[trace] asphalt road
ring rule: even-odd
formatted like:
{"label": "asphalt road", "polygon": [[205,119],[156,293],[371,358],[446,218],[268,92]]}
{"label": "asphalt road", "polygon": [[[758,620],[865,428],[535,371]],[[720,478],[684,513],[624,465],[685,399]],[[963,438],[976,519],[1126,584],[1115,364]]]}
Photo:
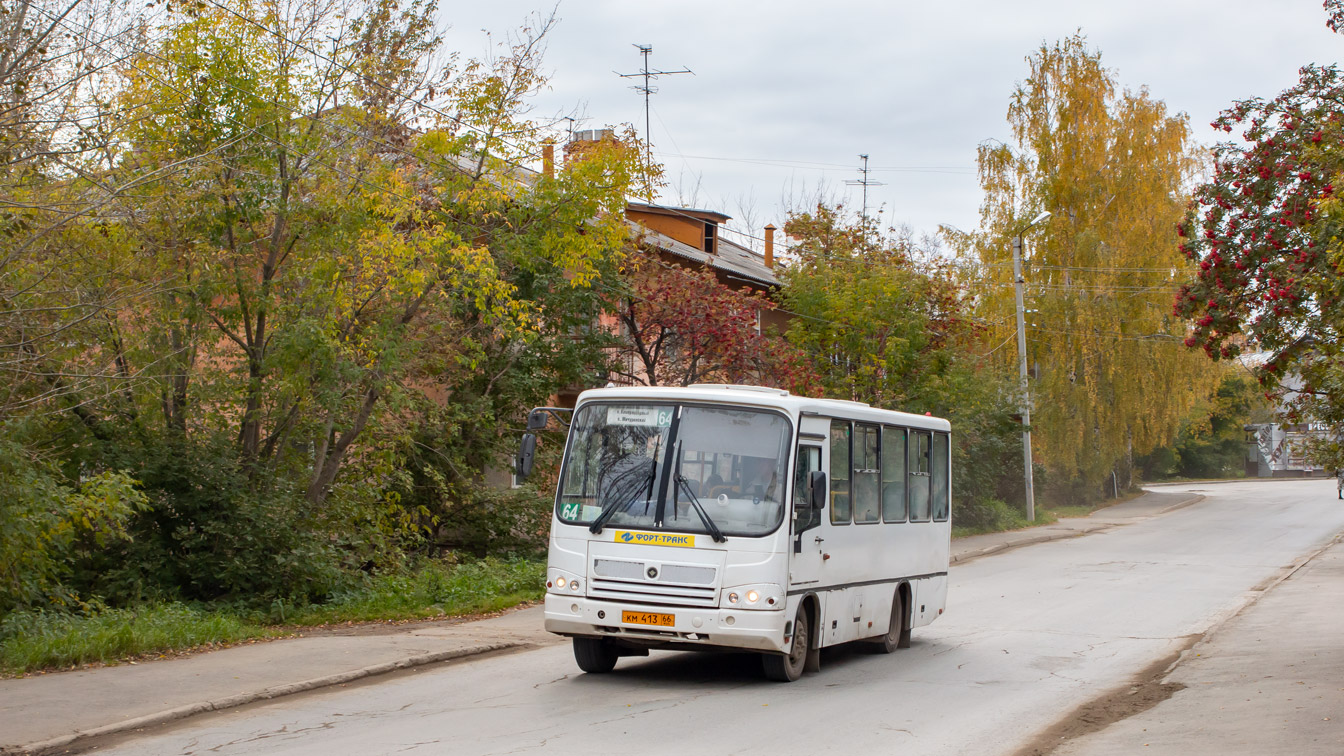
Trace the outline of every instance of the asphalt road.
{"label": "asphalt road", "polygon": [[1075,707],[1132,679],[1137,672],[1175,653],[1253,600],[1268,583],[1344,529],[1344,506],[1337,501],[1333,481],[1191,485],[1208,498],[1197,505],[1108,532],[1033,546],[952,567],[947,615],[915,634],[913,647],[886,657],[847,647],[823,653],[822,672],[791,684],[765,682],[754,657],[657,652],[647,659],[623,659],[610,676],[583,675],[565,645],[423,670],[417,673],[205,717],[97,749],[118,754],[455,754],[827,754],[1012,754]]}

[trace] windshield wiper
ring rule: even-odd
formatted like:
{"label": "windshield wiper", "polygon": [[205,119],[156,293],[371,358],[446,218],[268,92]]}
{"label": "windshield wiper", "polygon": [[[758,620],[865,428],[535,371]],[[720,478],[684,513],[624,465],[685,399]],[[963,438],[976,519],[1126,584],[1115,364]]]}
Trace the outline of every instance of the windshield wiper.
{"label": "windshield wiper", "polygon": [[678,472],[676,479],[678,483],[686,493],[694,509],[697,513],[708,531],[711,533],[714,541],[719,542],[725,542],[726,538],[721,531],[709,516],[690,487],[686,478]]}
{"label": "windshield wiper", "polygon": [[[676,464],[674,468],[675,472],[675,480],[678,485],[687,495],[691,504],[715,542],[726,542],[726,538],[704,509],[689,484],[688,480],[681,472],[681,445],[679,441],[677,447]],[[662,501],[658,505],[662,507]]]}
{"label": "windshield wiper", "polygon": [[[657,467],[657,460],[653,459],[649,468],[640,478],[633,477],[640,471],[641,467],[635,467],[619,476],[606,490],[606,496],[611,497],[590,526],[590,532],[595,534],[600,533],[606,522],[615,514],[619,507],[628,504],[629,495],[641,490],[650,485],[656,477]],[[629,484],[633,479],[634,485]]]}

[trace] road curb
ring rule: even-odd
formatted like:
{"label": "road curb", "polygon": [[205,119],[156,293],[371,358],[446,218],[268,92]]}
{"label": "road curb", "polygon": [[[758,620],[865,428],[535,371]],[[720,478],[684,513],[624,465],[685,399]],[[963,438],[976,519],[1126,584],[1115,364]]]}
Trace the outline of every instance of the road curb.
{"label": "road curb", "polygon": [[1190,498],[1165,508],[1156,513],[1158,515],[1164,514],[1184,508],[1203,501],[1206,497],[1202,494],[1198,494]]}
{"label": "road curb", "polygon": [[1074,531],[1060,531],[1028,537],[1018,541],[996,544],[971,553],[960,555],[952,555],[949,561],[953,564],[962,564],[982,557],[1005,552],[1018,548],[1052,541],[1078,537],[1109,528],[1101,527],[1092,530]]}
{"label": "road curb", "polygon": [[[1058,531],[1031,536],[1015,541],[996,544],[971,553],[960,555],[953,554],[949,560],[950,564],[963,564],[982,557],[1005,552],[1018,548],[1053,541],[1080,537],[1109,530],[1120,525],[1116,523],[1108,523],[1097,527],[1068,531]],[[1202,494],[1198,494],[1164,508],[1142,518],[1136,518],[1135,522],[1148,517],[1163,515],[1198,503],[1207,498]]]}
{"label": "road curb", "polygon": [[69,746],[77,742],[164,724],[211,711],[221,711],[260,701],[268,700],[345,683],[394,671],[464,658],[501,650],[516,648],[528,644],[515,641],[478,644],[451,650],[424,654],[294,683],[272,686],[259,691],[240,694],[215,700],[189,704],[142,716],[30,744],[13,746],[0,746],[0,754],[22,754],[26,756],[36,756]]}

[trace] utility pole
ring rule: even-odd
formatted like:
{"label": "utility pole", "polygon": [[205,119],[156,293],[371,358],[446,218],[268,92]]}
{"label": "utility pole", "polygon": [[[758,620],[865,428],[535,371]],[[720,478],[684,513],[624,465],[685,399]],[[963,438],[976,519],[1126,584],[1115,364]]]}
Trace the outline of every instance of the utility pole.
{"label": "utility pole", "polygon": [[868,167],[869,155],[860,153],[859,157],[862,161],[862,166],[860,170],[863,179],[858,180],[847,180],[845,183],[852,186],[857,186],[861,185],[863,188],[862,199],[862,208],[861,217],[865,226],[867,221],[867,210],[868,204],[867,191],[869,186],[879,186],[886,185],[882,182],[872,181],[869,178],[869,169]]}
{"label": "utility pole", "polygon": [[649,57],[653,49],[651,45],[633,44],[641,53],[643,60],[643,66],[640,72],[629,74],[622,74],[614,71],[620,78],[643,78],[643,84],[630,87],[644,95],[646,122],[645,136],[646,146],[646,187],[648,201],[652,202],[652,195],[651,172],[652,168],[651,151],[650,96],[658,91],[656,87],[652,86],[650,81],[664,75],[691,74],[695,73],[686,67],[681,70],[671,71],[651,70],[649,66]]}
{"label": "utility pole", "polygon": [[1026,226],[1019,230],[1012,240],[1013,264],[1015,284],[1016,312],[1016,329],[1021,400],[1022,433],[1023,443],[1026,514],[1028,520],[1034,522],[1034,497],[1033,460],[1030,425],[1031,402],[1028,382],[1024,316],[1023,236],[1027,230],[1048,218],[1052,214],[1046,210],[1040,214]]}

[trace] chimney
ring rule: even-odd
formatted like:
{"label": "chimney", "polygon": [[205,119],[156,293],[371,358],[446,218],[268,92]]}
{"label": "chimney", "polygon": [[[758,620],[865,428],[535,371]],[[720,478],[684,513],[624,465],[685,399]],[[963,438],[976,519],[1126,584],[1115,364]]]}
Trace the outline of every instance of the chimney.
{"label": "chimney", "polygon": [[765,236],[764,263],[767,268],[773,268],[774,264],[774,235],[776,228],[772,224],[768,224],[764,229]]}
{"label": "chimney", "polygon": [[548,179],[554,179],[554,144],[549,139],[542,145],[542,151],[543,175]]}
{"label": "chimney", "polygon": [[610,143],[615,141],[614,131],[607,129],[592,129],[573,132],[571,140],[564,147],[566,162],[567,166],[573,161],[582,160],[584,152],[591,149],[597,144],[605,142]]}

